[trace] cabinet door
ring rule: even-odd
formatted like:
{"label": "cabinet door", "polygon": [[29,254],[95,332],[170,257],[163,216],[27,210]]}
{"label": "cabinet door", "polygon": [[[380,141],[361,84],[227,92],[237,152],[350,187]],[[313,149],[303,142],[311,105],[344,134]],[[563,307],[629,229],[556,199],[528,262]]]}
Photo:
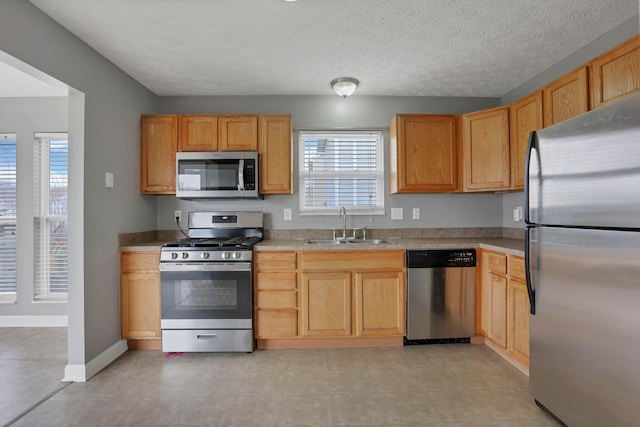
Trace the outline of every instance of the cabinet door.
{"label": "cabinet door", "polygon": [[292,128],[290,115],[260,115],[258,123],[259,134],[258,141],[260,176],[260,186],[259,193],[264,194],[293,194],[292,175]]}
{"label": "cabinet door", "polygon": [[488,335],[491,313],[490,314],[491,303],[491,290],[489,276],[488,261],[488,257],[486,252],[482,250],[477,250],[477,265],[479,269],[478,278],[479,276],[480,292],[479,290],[480,300],[478,304],[479,312],[477,326],[477,332],[487,337]]}
{"label": "cabinet door", "polygon": [[355,319],[356,336],[371,336],[404,335],[405,329],[405,272],[364,272],[355,274],[355,305]]}
{"label": "cabinet door", "polygon": [[258,133],[258,122],[257,115],[222,115],[218,117],[218,145],[220,151],[257,151],[258,147],[257,141]]}
{"label": "cabinet door", "polygon": [[217,137],[218,139],[218,118],[214,115],[183,115],[179,117],[179,132],[178,151],[216,151],[218,148]]}
{"label": "cabinet door", "polygon": [[507,322],[506,314],[507,285],[507,278],[490,272],[489,276],[491,291],[491,317],[488,334],[489,338],[504,348],[506,348],[507,342],[507,330],[506,326]]}
{"label": "cabinet door", "polygon": [[160,116],[141,116],[141,147],[140,152],[141,160],[140,193],[145,194],[175,194],[175,156],[177,148],[177,115],[162,115]]}
{"label": "cabinet door", "polygon": [[589,106],[588,99],[588,80],[587,67],[584,66],[562,77],[543,88],[543,112],[544,126],[547,127],[571,118],[588,111]]}
{"label": "cabinet door", "polygon": [[134,339],[153,339],[161,338],[160,325],[160,277],[159,273],[146,272],[129,272],[121,274],[121,333],[123,338]]}
{"label": "cabinet door", "polygon": [[542,105],[542,92],[538,91],[513,103],[510,108],[510,131],[511,165],[512,185],[514,189],[524,189],[524,184],[525,162],[530,133],[543,128]]}
{"label": "cabinet door", "polygon": [[630,93],[640,90],[640,36],[634,36],[633,38],[606,53],[591,61],[589,68],[590,81],[591,109],[595,108],[603,104],[610,102]]}
{"label": "cabinet door", "polygon": [[529,357],[529,300],[526,285],[519,281],[511,279],[508,286],[508,299],[507,304],[508,310],[508,317],[507,321],[508,329],[508,349],[512,354],[523,362],[528,363]]}
{"label": "cabinet door", "polygon": [[351,336],[351,272],[307,272],[302,275],[301,335],[306,336]]}
{"label": "cabinet door", "polygon": [[457,189],[458,179],[457,157],[458,143],[456,129],[456,117],[451,115],[397,115],[392,120],[390,127],[391,154],[390,169],[390,193],[418,193],[451,192]]}
{"label": "cabinet door", "polygon": [[463,152],[464,174],[464,191],[487,191],[508,189],[510,184],[509,121],[509,107],[500,107],[467,114],[463,116]]}

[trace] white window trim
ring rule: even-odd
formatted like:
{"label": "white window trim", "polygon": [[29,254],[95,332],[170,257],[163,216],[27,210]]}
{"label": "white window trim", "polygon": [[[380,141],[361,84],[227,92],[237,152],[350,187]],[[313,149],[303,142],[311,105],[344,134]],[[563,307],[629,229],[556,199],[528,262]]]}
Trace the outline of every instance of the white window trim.
{"label": "white window trim", "polygon": [[[374,133],[379,135],[376,145],[376,151],[379,156],[377,164],[377,170],[374,172],[341,172],[339,176],[346,177],[372,178],[377,180],[376,191],[376,198],[379,202],[378,206],[368,207],[364,207],[346,206],[348,215],[357,215],[364,216],[385,215],[384,199],[385,191],[384,166],[384,135],[382,130],[298,130],[298,151],[299,215],[304,216],[337,215],[340,207],[314,208],[304,206],[304,183],[307,176],[304,169],[305,160],[304,157],[305,153],[302,141],[302,136],[306,134],[334,134],[339,135],[353,133]],[[315,175],[320,177],[324,175],[328,177],[335,177],[335,172],[322,171],[324,172],[315,172]]]}
{"label": "white window trim", "polygon": [[[36,235],[37,231],[34,229],[34,244],[39,252],[39,257],[34,258],[34,270],[35,270],[37,259],[46,260],[50,259],[49,248],[50,246],[49,223],[63,220],[68,222],[68,215],[57,215],[49,214],[49,171],[48,167],[50,162],[49,157],[49,150],[41,150],[40,166],[33,165],[39,168],[40,174],[38,181],[40,184],[40,196],[37,207],[38,217],[44,220],[40,228],[40,234]],[[39,280],[34,280],[33,298],[33,302],[67,302],[68,296],[68,287],[66,292],[52,292],[49,281]],[[62,139],[68,140],[68,135],[66,132],[56,133],[43,133],[39,132],[34,135],[36,141]],[[50,278],[51,272],[49,262],[43,262],[40,266],[40,274],[41,278]],[[40,245],[36,245],[39,240]],[[33,273],[37,276],[37,271]]]}
{"label": "white window trim", "polygon": [[[16,275],[16,286],[15,291],[4,292],[0,292],[0,303],[16,303],[17,299],[17,292],[18,284]],[[4,216],[0,217],[0,224],[15,224],[17,229],[17,215],[15,216]],[[9,140],[16,143],[16,150],[17,148],[17,134],[13,133],[0,133],[0,139]],[[17,156],[16,159],[16,184],[18,179],[17,172]],[[16,252],[17,250],[17,244],[18,242],[16,238]]]}

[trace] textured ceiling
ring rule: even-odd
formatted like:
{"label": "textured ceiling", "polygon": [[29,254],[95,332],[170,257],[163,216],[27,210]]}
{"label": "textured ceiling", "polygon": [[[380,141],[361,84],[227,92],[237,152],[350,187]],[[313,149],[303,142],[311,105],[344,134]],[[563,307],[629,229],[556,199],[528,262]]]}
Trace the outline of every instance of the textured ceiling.
{"label": "textured ceiling", "polygon": [[358,78],[361,83],[356,95],[452,96],[479,96],[500,97],[638,13],[638,0],[302,0],[295,2],[276,0],[29,0],[35,5],[157,95],[330,95],[329,82],[336,77],[349,76]]}

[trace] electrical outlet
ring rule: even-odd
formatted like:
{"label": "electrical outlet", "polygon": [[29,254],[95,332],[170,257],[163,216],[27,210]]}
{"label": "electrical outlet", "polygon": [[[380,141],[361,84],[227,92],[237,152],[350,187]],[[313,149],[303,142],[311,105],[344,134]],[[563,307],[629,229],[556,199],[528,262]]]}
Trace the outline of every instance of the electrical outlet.
{"label": "electrical outlet", "polygon": [[415,220],[420,219],[420,208],[413,208],[413,219]]}
{"label": "electrical outlet", "polygon": [[182,220],[181,219],[181,210],[175,210],[174,213],[174,218],[177,218],[178,221]]}
{"label": "electrical outlet", "polygon": [[402,220],[403,218],[403,208],[391,208],[391,219],[394,220]]}
{"label": "electrical outlet", "polygon": [[292,219],[292,211],[290,208],[286,208],[283,210],[284,214],[284,220],[287,221],[291,221]]}

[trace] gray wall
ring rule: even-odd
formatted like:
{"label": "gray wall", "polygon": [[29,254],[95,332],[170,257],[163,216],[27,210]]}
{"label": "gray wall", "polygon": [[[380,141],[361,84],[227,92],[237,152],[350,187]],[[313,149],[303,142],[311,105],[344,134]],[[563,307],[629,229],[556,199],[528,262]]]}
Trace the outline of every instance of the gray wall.
{"label": "gray wall", "polygon": [[[79,123],[78,117],[70,116],[68,120],[78,126],[70,126],[70,144],[83,144],[83,146],[70,148],[83,167],[75,170],[84,170],[83,182],[75,186],[82,194],[70,194],[70,204],[80,204],[80,216],[70,217],[70,273],[69,324],[69,364],[84,364],[120,340],[118,235],[122,232],[152,230],[156,228],[156,198],[139,196],[139,115],[143,112],[153,112],[158,98],[28,2],[23,0],[3,0],[0,4],[0,50],[36,68],[84,93],[84,121]],[[106,170],[115,174],[115,189],[106,189],[103,184]],[[74,100],[80,97],[70,97],[70,111],[76,112],[78,105]],[[82,246],[72,259],[71,243]],[[83,135],[72,134],[73,130],[84,124]],[[81,230],[72,229],[79,226]]]}
{"label": "gray wall", "polygon": [[[503,96],[501,100],[502,105],[507,105],[533,92],[569,72],[587,63],[596,57],[640,33],[640,16],[636,15],[630,18],[622,24],[592,42],[522,85]],[[512,210],[518,206],[523,206],[524,200],[523,192],[509,193],[502,196],[503,212],[503,227],[516,228],[524,228],[524,222],[513,222],[512,217]]]}
{"label": "gray wall", "polygon": [[[343,223],[336,216],[300,216],[297,179],[298,163],[297,129],[383,129],[385,145],[385,216],[349,216],[348,227],[390,228],[495,227],[502,227],[502,209],[501,196],[493,194],[434,194],[428,195],[388,194],[389,123],[394,114],[403,113],[444,114],[460,114],[492,107],[499,105],[499,100],[495,98],[417,97],[391,97],[357,96],[344,99],[337,96],[227,96],[223,97],[160,97],[160,110],[164,113],[196,114],[250,113],[267,114],[291,113],[294,130],[294,196],[267,196],[262,201],[184,201],[171,196],[163,196],[158,199],[157,225],[159,229],[176,229],[173,210],[181,209],[185,218],[187,212],[197,210],[257,210],[265,212],[265,227],[273,229],[338,228]],[[390,207],[404,208],[404,219],[400,221],[390,219]],[[283,208],[292,208],[293,221],[283,221]],[[417,221],[412,219],[412,208],[421,208],[421,218]]]}
{"label": "gray wall", "polygon": [[68,128],[68,104],[66,96],[54,98],[0,98],[0,133],[15,133],[18,150],[18,169],[20,176],[18,183],[18,213],[23,215],[17,217],[17,274],[18,278],[17,289],[18,300],[14,304],[0,304],[0,315],[67,315],[67,303],[48,303],[42,302],[32,303],[34,277],[33,264],[34,247],[33,242],[33,179],[33,149],[34,133],[39,132],[66,132]]}

